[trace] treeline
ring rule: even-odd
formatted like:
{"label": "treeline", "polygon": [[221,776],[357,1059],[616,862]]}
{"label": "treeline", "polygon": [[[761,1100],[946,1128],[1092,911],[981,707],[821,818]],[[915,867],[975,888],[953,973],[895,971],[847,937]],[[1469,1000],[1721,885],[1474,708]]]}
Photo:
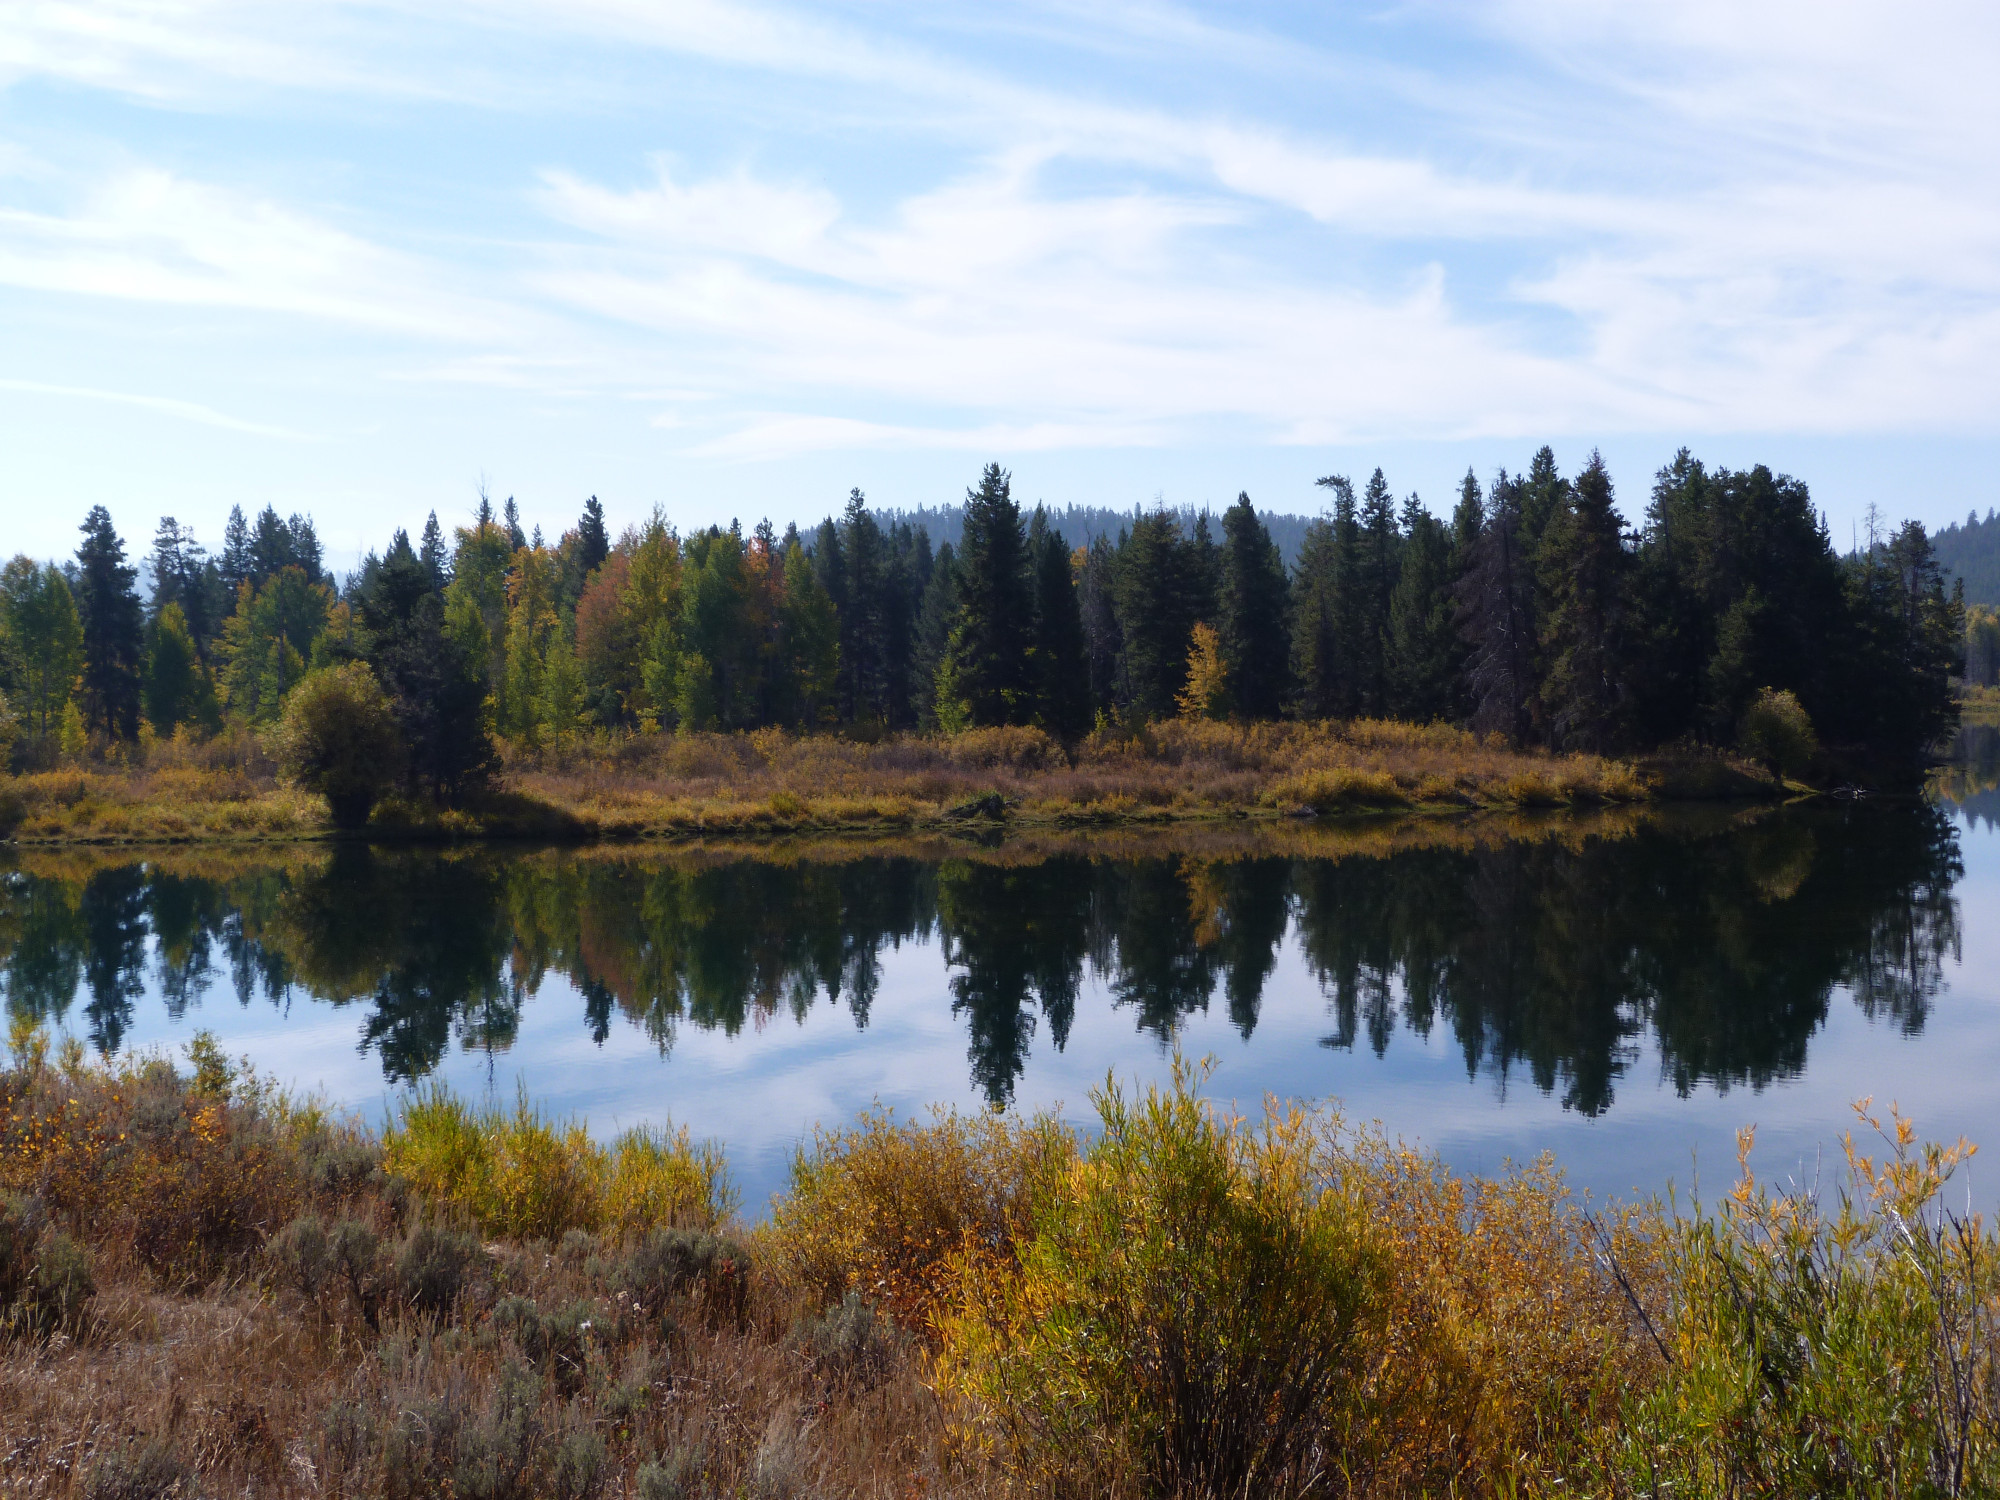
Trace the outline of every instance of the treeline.
{"label": "treeline", "polygon": [[401,530],[344,583],[328,577],[310,519],[234,513],[214,556],[172,517],[159,523],[146,601],[107,511],[92,509],[74,561],[59,567],[16,558],[0,577],[0,678],[22,765],[170,733],[273,721],[292,686],[319,668],[365,661],[395,707],[412,787],[449,799],[494,765],[496,734],[529,753],[591,732],[785,728],[876,733],[1035,723],[1062,739],[1172,716],[1447,719],[1523,744],[1594,752],[1734,740],[1748,706],[1768,689],[1792,694],[1827,745],[1907,768],[1948,730],[1956,712],[1950,679],[1964,648],[1964,613],[1917,522],[1841,558],[1801,483],[1763,469],[1710,471],[1684,451],[1660,473],[1636,527],[1620,515],[1601,459],[1566,479],[1544,447],[1525,473],[1466,478],[1449,519],[1393,495],[1378,469],[1362,487],[1327,476],[1327,512],[1307,525],[1290,566],[1246,495],[1211,524],[1162,509],[1071,548],[1041,506],[1025,515],[997,464],[966,494],[958,543],[934,547],[927,528],[873,514],[859,491],[816,528],[674,530],[659,513],[614,539],[595,496],[554,544],[524,533],[512,501],[446,536],[433,512],[416,542]]}
{"label": "treeline", "polygon": [[1939,562],[1949,578],[1963,583],[1968,604],[2000,606],[2000,515],[1990,508],[1983,519],[1973,510],[1963,523],[1952,523],[1940,529],[1933,538]]}

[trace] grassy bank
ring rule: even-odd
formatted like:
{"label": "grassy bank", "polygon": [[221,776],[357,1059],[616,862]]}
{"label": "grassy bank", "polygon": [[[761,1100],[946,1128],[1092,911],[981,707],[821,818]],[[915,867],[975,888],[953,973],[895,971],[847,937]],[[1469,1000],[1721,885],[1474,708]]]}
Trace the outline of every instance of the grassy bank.
{"label": "grassy bank", "polygon": [[[368,833],[381,838],[673,839],[1010,827],[1034,829],[1381,812],[1455,813],[1771,797],[1784,790],[1741,761],[1697,755],[1630,761],[1509,749],[1452,728],[1360,721],[1341,725],[1165,723],[1136,734],[1095,734],[1070,752],[1035,729],[993,729],[939,739],[898,738],[875,742],[780,734],[608,737],[507,765],[499,789],[457,810],[393,799],[376,810]],[[322,801],[283,784],[254,736],[241,732],[204,744],[164,743],[127,763],[80,766],[17,777],[0,790],[0,825],[20,843],[296,840],[330,835]]]}
{"label": "grassy bank", "polygon": [[724,1162],[683,1132],[631,1132],[605,1143],[528,1107],[484,1113],[440,1092],[416,1095],[379,1137],[272,1094],[199,1041],[178,1069],[159,1058],[104,1071],[18,1030],[0,1088],[0,1478],[10,1493],[55,1496],[190,1494],[726,1497],[1236,1494],[1989,1494],[2000,1481],[1993,1234],[1943,1211],[1944,1187],[1965,1151],[1922,1146],[1899,1120],[1850,1151],[1845,1195],[1833,1204],[1774,1193],[1747,1174],[1720,1205],[1676,1218],[1655,1205],[1591,1214],[1546,1162],[1494,1179],[1467,1179],[1329,1113],[1274,1108],[1247,1120],[1202,1105],[1198,1071],[1137,1097],[1106,1088],[1087,1132],[1045,1117],[870,1118],[821,1134],[800,1153],[789,1188],[754,1225],[733,1214]]}

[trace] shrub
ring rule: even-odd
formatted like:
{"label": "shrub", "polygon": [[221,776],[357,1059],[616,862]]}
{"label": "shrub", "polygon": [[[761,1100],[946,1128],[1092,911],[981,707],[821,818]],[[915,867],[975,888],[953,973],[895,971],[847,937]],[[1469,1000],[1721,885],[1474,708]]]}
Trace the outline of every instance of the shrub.
{"label": "shrub", "polygon": [[997,1264],[1011,1262],[1016,1244],[1029,1227],[1031,1199],[1041,1183],[1067,1161],[1075,1148],[1071,1135],[1055,1120],[937,1112],[928,1123],[900,1122],[888,1111],[876,1110],[846,1130],[819,1130],[792,1163],[789,1192],[772,1207],[773,1248],[782,1267],[824,1307],[858,1290],[905,1326],[927,1334],[954,1293],[959,1261],[969,1256]]}
{"label": "shrub", "polygon": [[364,827],[373,808],[395,783],[403,749],[392,706],[370,668],[358,661],[311,673],[287,696],[281,718],[272,736],[272,748],[283,774],[305,790],[325,796],[334,826],[348,830]]}
{"label": "shrub", "polygon": [[1889,1148],[1880,1163],[1846,1140],[1847,1180],[1831,1206],[1810,1188],[1776,1194],[1757,1182],[1748,1164],[1752,1132],[1740,1135],[1741,1178],[1717,1211],[1689,1222],[1677,1243],[1661,1335],[1673,1358],[1666,1378],[1632,1402],[1625,1467],[1634,1486],[1683,1495],[1802,1494],[1835,1496],[1993,1494],[2000,1488],[2000,1249],[1981,1219],[1953,1214],[1943,1204],[1944,1189],[1972,1148],[1918,1142],[1908,1121],[1897,1115],[1887,1130],[1864,1111],[1859,1111]]}
{"label": "shrub", "polygon": [[1796,695],[1789,690],[1775,691],[1765,687],[1745,711],[1740,725],[1738,743],[1743,755],[1765,766],[1775,780],[1796,779],[1808,772],[1818,755],[1819,745],[1811,721]]}
{"label": "shrub", "polygon": [[1301,803],[1322,814],[1351,809],[1402,807],[1410,801],[1392,774],[1385,771],[1367,771],[1350,768],[1311,771],[1283,778],[1273,784],[1269,795],[1272,800],[1282,803]]}
{"label": "shrub", "polygon": [[484,1263],[484,1251],[473,1235],[429,1225],[420,1225],[409,1235],[396,1254],[394,1269],[397,1291],[406,1303],[416,1310],[443,1315],[450,1314],[469,1290],[475,1271]]}
{"label": "shrub", "polygon": [[266,1246],[266,1257],[275,1273],[315,1302],[334,1285],[345,1285],[372,1322],[378,1287],[379,1236],[365,1224],[346,1218],[329,1225],[316,1215],[297,1218],[277,1233]]}
{"label": "shrub", "polygon": [[672,1297],[698,1291],[705,1308],[717,1319],[739,1320],[747,1298],[749,1261],[744,1251],[732,1242],[701,1230],[661,1229],[642,1236],[616,1266],[611,1274],[614,1289],[626,1295],[644,1312],[657,1315]]}
{"label": "shrub", "polygon": [[132,1448],[123,1448],[100,1453],[86,1470],[80,1490],[86,1500],[166,1500],[178,1496],[192,1497],[198,1492],[195,1476],[179,1458],[170,1440],[155,1436]]}
{"label": "shrub", "polygon": [[793,1342],[811,1358],[816,1371],[828,1385],[870,1388],[885,1380],[903,1355],[903,1335],[856,1292],[850,1291],[842,1300],[818,1316],[803,1319],[794,1327]]}
{"label": "shrub", "polygon": [[606,1445],[599,1435],[588,1429],[577,1429],[566,1433],[557,1445],[551,1462],[550,1493],[557,1500],[590,1500],[603,1488],[609,1456]]}
{"label": "shrub", "polygon": [[735,1204],[723,1156],[713,1143],[695,1141],[685,1129],[639,1127],[621,1134],[607,1150],[594,1143],[582,1123],[557,1123],[530,1106],[523,1091],[513,1112],[473,1107],[437,1083],[407,1098],[384,1138],[383,1164],[426,1197],[472,1221],[486,1234],[559,1240],[570,1230],[636,1232],[662,1223],[714,1227]]}
{"label": "shrub", "polygon": [[495,1326],[513,1338],[529,1365],[563,1392],[572,1392],[580,1386],[586,1373],[591,1332],[596,1321],[591,1303],[578,1301],[553,1313],[543,1313],[532,1300],[518,1295],[502,1299],[492,1312]]}
{"label": "shrub", "polygon": [[996,726],[987,728],[969,729],[945,738],[942,744],[946,756],[953,765],[969,768],[1006,767],[1021,771],[1055,770],[1068,764],[1061,745],[1043,730],[1035,727]]}
{"label": "shrub", "polygon": [[11,1197],[0,1201],[0,1334],[29,1337],[80,1329],[95,1288],[88,1257],[83,1248],[67,1235],[49,1225],[40,1201],[32,1198]]}
{"label": "shrub", "polygon": [[1020,1275],[994,1284],[982,1275],[967,1279],[964,1308],[946,1324],[940,1381],[996,1419],[1016,1459],[1051,1476],[1094,1460],[1134,1459],[1157,1492],[1214,1496],[1301,1493],[1323,1486],[1325,1454],[1358,1405],[1365,1328],[1382,1296],[1390,1269],[1355,1196],[1321,1173],[1310,1115],[1270,1109],[1260,1129],[1207,1108],[1196,1096],[1204,1075],[1176,1058],[1171,1086],[1130,1101],[1112,1082],[1093,1095],[1103,1135],[1037,1202],[1033,1236],[1022,1249]]}

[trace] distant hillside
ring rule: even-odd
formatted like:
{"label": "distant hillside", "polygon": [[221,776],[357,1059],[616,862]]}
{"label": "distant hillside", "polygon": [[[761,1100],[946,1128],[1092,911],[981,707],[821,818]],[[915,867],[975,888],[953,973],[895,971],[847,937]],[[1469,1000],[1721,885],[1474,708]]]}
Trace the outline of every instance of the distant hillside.
{"label": "distant hillside", "polygon": [[[1050,509],[1051,524],[1071,547],[1088,546],[1098,535],[1106,536],[1115,542],[1121,530],[1129,529],[1135,517],[1148,512],[1150,507],[1119,510],[1103,507],[1069,505]],[[962,533],[962,507],[955,505],[881,510],[877,516],[885,525],[906,521],[927,531],[934,548],[948,541],[957,549]],[[1311,516],[1258,512],[1289,568],[1296,560]],[[1220,515],[1185,505],[1171,508],[1185,530],[1191,530],[1200,514],[1208,514],[1211,534],[1220,542]],[[1024,507],[1024,514],[1031,514],[1031,507]]]}
{"label": "distant hillside", "polygon": [[2000,605],[2000,519],[1991,508],[1983,521],[1974,513],[1963,523],[1955,523],[1932,534],[1937,559],[1949,577],[1963,579],[1967,603]]}

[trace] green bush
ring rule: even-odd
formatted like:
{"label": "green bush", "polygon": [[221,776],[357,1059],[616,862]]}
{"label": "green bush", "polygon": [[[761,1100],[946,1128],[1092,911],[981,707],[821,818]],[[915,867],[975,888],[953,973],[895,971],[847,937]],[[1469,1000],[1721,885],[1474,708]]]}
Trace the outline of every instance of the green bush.
{"label": "green bush", "polygon": [[410,1234],[397,1253],[394,1270],[397,1290],[405,1302],[416,1310],[448,1316],[471,1287],[476,1270],[484,1264],[485,1255],[476,1236],[431,1225],[420,1225]]}
{"label": "green bush", "polygon": [[1739,730],[1739,748],[1745,756],[1765,766],[1776,780],[1797,779],[1807,773],[1818,756],[1819,746],[1810,718],[1794,693],[1765,688],[1745,711]]}
{"label": "green bush", "polygon": [[886,1379],[906,1350],[907,1338],[894,1324],[882,1316],[856,1292],[850,1291],[842,1300],[818,1316],[802,1319],[794,1328],[793,1341],[812,1361],[816,1372],[828,1386],[872,1388]]}
{"label": "green bush", "polygon": [[358,662],[310,673],[287,697],[270,746],[285,776],[306,790],[325,796],[334,826],[350,831],[364,826],[374,806],[393,786],[401,764],[403,745],[391,704],[370,669]]}
{"label": "green bush", "polygon": [[747,1297],[749,1259],[742,1249],[727,1239],[699,1230],[663,1229],[642,1236],[612,1270],[612,1285],[648,1314],[659,1314],[673,1296],[698,1292],[705,1309],[714,1317],[732,1321],[740,1317]]}
{"label": "green bush", "polygon": [[1131,1101],[1111,1081],[1093,1096],[1103,1134],[1036,1206],[1034,1234],[1021,1251],[1019,1275],[997,1283],[968,1279],[965,1311],[947,1324],[940,1368],[943,1385],[996,1418],[1016,1462],[1051,1479],[1097,1461],[1113,1468],[1135,1463],[1158,1493],[1212,1496],[1309,1493],[1329,1481],[1324,1462],[1360,1397],[1364,1322],[1383,1301],[1389,1266],[1373,1242],[1362,1205],[1320,1170],[1319,1139],[1311,1115],[1271,1111],[1259,1129],[1213,1111],[1197,1097],[1203,1074],[1176,1059],[1172,1084]]}
{"label": "green bush", "polygon": [[49,1224],[41,1203],[35,1198],[9,1197],[0,1201],[0,1333],[31,1338],[80,1328],[95,1288],[87,1253],[74,1240]]}

